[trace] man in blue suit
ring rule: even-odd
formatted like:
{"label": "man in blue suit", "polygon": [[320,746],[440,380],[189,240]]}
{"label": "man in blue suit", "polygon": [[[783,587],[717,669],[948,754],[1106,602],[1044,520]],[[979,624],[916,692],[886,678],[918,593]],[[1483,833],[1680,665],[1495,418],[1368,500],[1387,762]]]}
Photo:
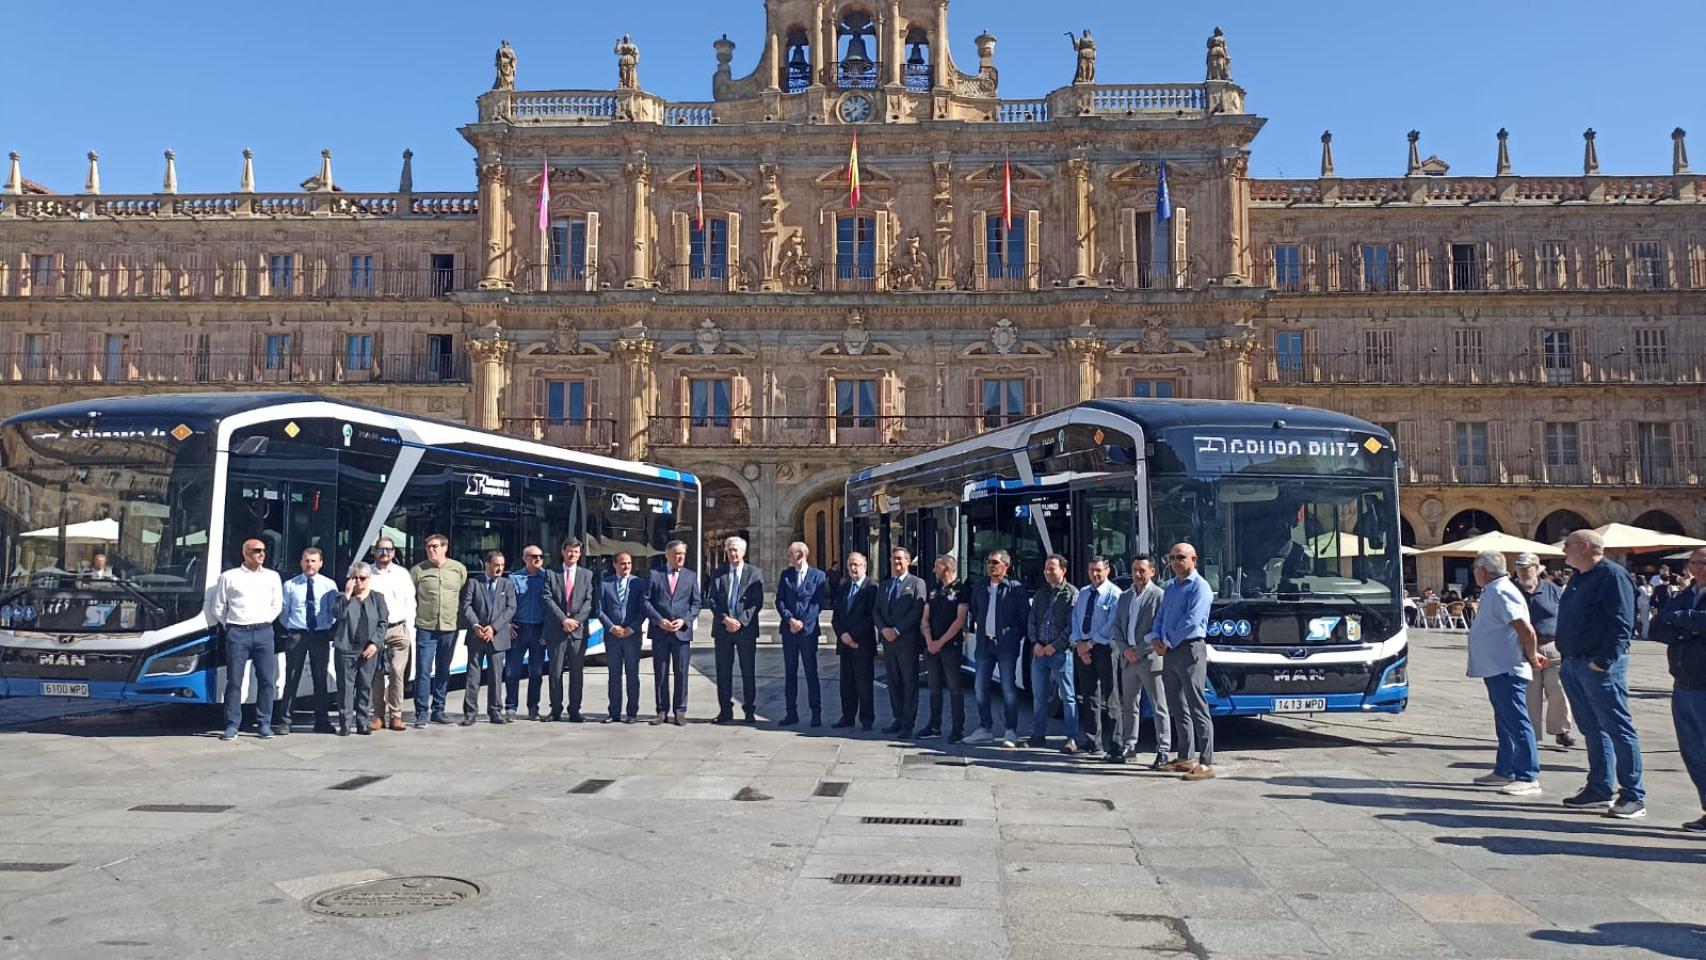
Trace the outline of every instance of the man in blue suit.
{"label": "man in blue suit", "polygon": [[[651,571],[646,602],[649,635],[651,639],[657,712],[651,723],[656,726],[670,721],[679,726],[685,726],[690,648],[695,622],[702,605],[699,577],[695,571],[685,568],[687,545],[678,539],[667,544],[664,551],[668,569]],[[675,676],[672,696],[671,673]]]}
{"label": "man in blue suit", "polygon": [[1011,557],[1006,550],[995,550],[987,556],[987,579],[977,581],[970,593],[970,603],[964,607],[975,640],[975,693],[980,723],[979,728],[964,739],[967,744],[986,743],[994,739],[990,687],[996,668],[1000,669],[1005,723],[1001,745],[1010,749],[1017,747],[1018,703],[1017,668],[1029,628],[1030,600],[1022,585],[1010,578]]}
{"label": "man in blue suit", "polygon": [[708,600],[712,611],[712,633],[715,656],[716,680],[720,710],[714,723],[724,724],[733,723],[734,669],[738,659],[742,676],[742,705],[745,724],[755,724],[756,676],[755,666],[757,637],[764,593],[762,571],[745,561],[747,543],[742,537],[732,536],[725,541],[726,566],[713,582]]}
{"label": "man in blue suit", "polygon": [[[633,559],[629,553],[619,553],[614,561],[614,573],[602,581],[598,612],[605,634],[606,661],[608,672],[609,715],[604,722],[636,722],[639,696],[639,663],[641,648],[641,630],[646,618],[647,602],[647,581],[632,575]],[[624,689],[626,693],[626,710],[624,714]]]}
{"label": "man in blue suit", "polygon": [[812,727],[821,727],[821,697],[817,656],[820,611],[825,602],[827,586],[825,573],[809,564],[809,549],[803,542],[793,542],[788,549],[788,566],[782,573],[776,586],[776,606],[781,619],[781,637],[784,657],[786,710],[781,726],[798,724],[797,698],[799,669],[803,662]]}

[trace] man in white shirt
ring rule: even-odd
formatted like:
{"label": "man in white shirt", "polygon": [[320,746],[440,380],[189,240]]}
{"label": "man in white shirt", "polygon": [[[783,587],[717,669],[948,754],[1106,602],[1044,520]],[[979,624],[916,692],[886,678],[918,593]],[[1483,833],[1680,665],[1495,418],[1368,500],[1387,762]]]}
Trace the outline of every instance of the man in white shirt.
{"label": "man in white shirt", "polygon": [[225,728],[221,740],[236,740],[241,722],[244,675],[253,661],[257,690],[256,703],[259,739],[273,738],[272,715],[277,683],[277,658],[274,623],[283,611],[282,581],[276,572],[265,567],[266,545],[256,538],[243,542],[243,563],[220,574],[203,610],[209,622],[223,629],[226,670],[224,697]]}
{"label": "man in white shirt", "polygon": [[[384,649],[380,652],[381,662],[374,681],[372,730],[383,729],[388,723],[390,730],[401,731],[405,729],[402,713],[404,688],[409,672],[414,646],[413,614],[416,609],[416,587],[408,569],[396,561],[396,548],[391,538],[382,538],[375,544],[370,589],[383,596],[392,621],[386,624]],[[417,726],[420,713],[417,704]]]}
{"label": "man in white shirt", "polygon": [[1468,676],[1483,679],[1493,708],[1497,746],[1494,771],[1474,780],[1479,785],[1500,787],[1502,793],[1517,796],[1540,795],[1538,746],[1527,708],[1527,689],[1536,669],[1543,669],[1547,661],[1538,652],[1538,638],[1531,625],[1527,600],[1507,575],[1504,554],[1489,550],[1476,556],[1472,572],[1481,588],[1480,609],[1468,635]]}

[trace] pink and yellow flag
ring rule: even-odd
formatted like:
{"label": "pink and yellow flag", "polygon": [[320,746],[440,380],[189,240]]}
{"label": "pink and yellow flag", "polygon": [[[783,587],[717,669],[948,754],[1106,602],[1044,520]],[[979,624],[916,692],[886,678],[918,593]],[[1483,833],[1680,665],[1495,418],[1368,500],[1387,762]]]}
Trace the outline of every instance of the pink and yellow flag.
{"label": "pink and yellow flag", "polygon": [[848,174],[850,194],[850,207],[855,209],[859,206],[861,195],[861,185],[859,165],[858,139],[857,132],[854,132],[849,162],[849,170]]}

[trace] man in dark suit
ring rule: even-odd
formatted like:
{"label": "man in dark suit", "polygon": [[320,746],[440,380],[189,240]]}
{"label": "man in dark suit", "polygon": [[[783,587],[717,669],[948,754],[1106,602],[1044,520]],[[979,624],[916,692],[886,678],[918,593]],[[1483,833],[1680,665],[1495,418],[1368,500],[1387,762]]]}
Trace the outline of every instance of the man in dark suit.
{"label": "man in dark suit", "polygon": [[910,737],[915,728],[919,691],[919,665],[923,645],[922,634],[923,617],[929,589],[922,579],[910,573],[911,555],[907,549],[896,547],[890,554],[891,578],[881,586],[873,607],[873,618],[883,645],[893,721],[885,731],[892,735],[904,733]]}
{"label": "man in dark suit", "polygon": [[[583,722],[582,707],[585,659],[589,627],[595,615],[596,581],[591,571],[579,565],[583,548],[580,540],[569,538],[561,544],[562,563],[546,570],[544,639],[546,646],[551,708],[550,720],[556,721]],[[570,679],[565,717],[564,676],[565,668]]]}
{"label": "man in dark suit", "polygon": [[756,641],[759,628],[759,613],[763,606],[763,580],[761,571],[745,561],[747,542],[739,537],[729,537],[725,543],[726,566],[713,582],[710,599],[712,613],[717,685],[720,710],[715,723],[733,723],[733,669],[738,655],[743,681],[742,704],[745,724],[755,724],[756,683],[755,678]]}
{"label": "man in dark suit", "polygon": [[[656,725],[671,722],[678,726],[685,726],[690,648],[695,623],[702,606],[702,599],[698,573],[685,567],[687,545],[679,540],[667,543],[664,553],[668,569],[651,571],[646,600],[649,635],[651,640],[657,712],[651,724]],[[674,677],[674,690],[670,689],[672,673]]]}
{"label": "man in dark suit", "polygon": [[967,608],[970,628],[975,637],[975,696],[981,726],[964,740],[967,744],[987,743],[995,738],[989,687],[999,666],[1004,712],[1003,747],[1017,747],[1018,705],[1018,666],[1029,630],[1030,600],[1023,586],[1008,576],[1012,559],[1006,550],[997,549],[986,557],[987,578],[974,582]]}
{"label": "man in dark suit", "polygon": [[465,680],[464,713],[461,726],[472,726],[478,716],[480,690],[483,682],[488,692],[488,711],[492,724],[508,723],[503,713],[503,683],[505,654],[511,644],[512,624],[517,606],[517,597],[513,583],[504,574],[506,561],[502,552],[495,550],[487,553],[482,574],[468,579],[461,594],[462,617],[467,626],[468,663]]}
{"label": "man in dark suit", "polygon": [[836,648],[839,659],[839,680],[842,716],[832,727],[837,728],[851,727],[857,717],[865,731],[870,731],[874,724],[874,669],[877,647],[873,605],[880,588],[866,578],[867,560],[863,554],[854,552],[846,560],[846,575],[836,592],[832,613],[832,630],[836,638]]}
{"label": "man in dark suit", "polygon": [[[609,713],[605,722],[636,722],[639,692],[639,664],[641,649],[641,631],[646,618],[647,602],[647,581],[633,575],[633,559],[629,553],[619,553],[614,560],[614,572],[601,583],[597,616],[604,629],[606,661],[608,672]],[[626,694],[626,708],[624,713],[624,690]]]}
{"label": "man in dark suit", "polygon": [[807,686],[807,697],[811,715],[810,727],[821,727],[821,695],[818,672],[817,652],[819,637],[819,619],[827,588],[825,574],[808,563],[809,549],[803,542],[794,542],[788,548],[789,566],[780,574],[776,589],[776,606],[781,619],[781,637],[784,657],[786,714],[780,725],[789,726],[799,723],[797,701],[799,668],[803,665]]}

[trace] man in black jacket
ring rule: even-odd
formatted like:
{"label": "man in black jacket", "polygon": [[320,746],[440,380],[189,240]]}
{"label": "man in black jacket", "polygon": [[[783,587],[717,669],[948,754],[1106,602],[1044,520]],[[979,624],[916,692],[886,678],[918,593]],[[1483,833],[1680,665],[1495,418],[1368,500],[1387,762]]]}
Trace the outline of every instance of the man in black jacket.
{"label": "man in black jacket", "polygon": [[[1698,792],[1702,808],[1706,811],[1706,548],[1699,548],[1692,553],[1687,563],[1688,572],[1692,578],[1692,588],[1677,591],[1654,620],[1651,638],[1667,645],[1667,660],[1674,682],[1672,709],[1680,750],[1686,769]],[[1683,825],[1682,830],[1706,834],[1706,814]]]}
{"label": "man in black jacket", "polygon": [[[1640,744],[1628,706],[1627,656],[1635,626],[1635,595],[1631,577],[1624,568],[1604,557],[1604,539],[1592,530],[1577,530],[1565,539],[1566,561],[1575,572],[1559,601],[1557,646],[1565,661],[1562,670],[1565,692],[1578,725],[1589,762],[1588,782],[1579,793],[1562,801],[1567,808],[1603,810],[1606,816],[1631,820],[1645,815]],[[1614,771],[1618,794],[1612,796]]]}
{"label": "man in black jacket", "polygon": [[835,728],[851,727],[857,718],[865,731],[871,730],[875,721],[874,694],[874,670],[877,648],[873,607],[879,587],[866,578],[867,560],[862,553],[849,554],[846,565],[846,575],[835,591],[832,612],[832,625],[839,662],[839,685],[842,714],[840,720],[831,725]]}

